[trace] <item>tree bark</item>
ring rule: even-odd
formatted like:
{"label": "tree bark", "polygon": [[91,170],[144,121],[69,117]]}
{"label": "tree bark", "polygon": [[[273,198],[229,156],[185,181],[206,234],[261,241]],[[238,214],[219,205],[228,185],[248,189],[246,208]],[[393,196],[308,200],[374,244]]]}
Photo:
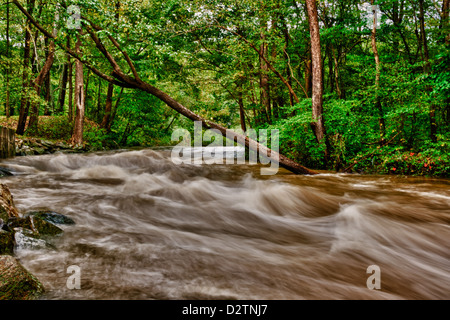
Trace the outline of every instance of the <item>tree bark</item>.
{"label": "tree bark", "polygon": [[[315,0],[306,0],[306,5],[308,14],[310,30],[311,46],[312,74],[312,113],[314,122],[311,125],[318,143],[324,143],[326,135],[323,114],[323,71],[321,53],[320,33],[317,8]],[[328,155],[328,150],[325,150],[326,156]]]}
{"label": "tree bark", "polygon": [[[73,132],[71,142],[74,145],[82,145],[83,143],[84,115],[85,109],[84,103],[85,99],[84,94],[84,86],[83,65],[80,60],[77,59],[75,63],[75,99],[76,113]],[[75,51],[77,55],[81,56],[81,39],[78,33]]]}

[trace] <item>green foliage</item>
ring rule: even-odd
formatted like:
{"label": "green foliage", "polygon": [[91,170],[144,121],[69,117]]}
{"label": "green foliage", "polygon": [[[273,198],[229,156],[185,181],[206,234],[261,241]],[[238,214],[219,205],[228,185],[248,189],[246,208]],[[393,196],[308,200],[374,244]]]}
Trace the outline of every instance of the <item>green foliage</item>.
{"label": "green foliage", "polygon": [[[304,2],[279,1],[210,1],[198,0],[166,1],[157,0],[129,1],[79,0],[70,2],[79,6],[85,19],[81,21],[84,28],[94,22],[97,35],[111,55],[107,60],[85,31],[81,37],[84,60],[108,76],[112,71],[108,59],[114,58],[126,74],[133,75],[121,50],[128,54],[142,81],[161,89],[183,105],[204,118],[230,128],[240,126],[240,106],[245,114],[247,129],[278,129],[280,134],[280,152],[308,167],[328,170],[378,173],[447,176],[450,132],[450,51],[445,41],[446,29],[433,0],[424,0],[428,60],[421,34],[418,2],[390,0],[376,2],[381,9],[381,26],[377,29],[376,40],[381,66],[379,83],[374,82],[377,73],[366,11],[355,1],[318,1],[324,77],[324,112],[326,140],[318,143],[311,129],[312,117],[311,91],[307,77],[310,52],[309,26]],[[86,121],[84,138],[89,150],[140,146],[171,145],[171,132],[176,126],[192,130],[192,122],[180,116],[155,97],[137,90],[113,88],[113,120],[110,130],[99,128],[105,114],[106,82],[85,67]],[[16,120],[22,102],[38,103],[41,117],[36,133],[29,130],[25,134],[56,140],[70,140],[73,125],[68,120],[68,91],[61,110],[57,99],[61,91],[62,73],[67,57],[61,47],[57,47],[54,64],[50,74],[50,99],[43,85],[39,96],[33,87],[25,84],[35,79],[46,58],[45,38],[33,26],[32,63],[24,65],[23,27],[26,19],[11,3],[10,46],[7,58],[5,37],[0,37],[0,101],[3,107],[6,99],[6,75],[8,70],[10,101]],[[56,26],[58,33],[57,44],[66,44],[70,35],[72,48],[78,31],[67,26],[69,14],[50,1],[35,9],[34,14],[42,26],[48,30]],[[268,82],[269,110],[262,102],[264,76]],[[0,6],[0,31],[5,34],[5,6]],[[281,76],[263,64],[259,53],[264,49],[266,59]],[[286,87],[288,82],[299,99],[298,104]],[[431,120],[436,124],[437,132],[432,134]],[[120,51],[108,38],[116,38]],[[43,118],[45,108],[52,116]],[[59,20],[55,20],[56,10],[60,10]],[[120,10],[114,5],[120,1]]]}

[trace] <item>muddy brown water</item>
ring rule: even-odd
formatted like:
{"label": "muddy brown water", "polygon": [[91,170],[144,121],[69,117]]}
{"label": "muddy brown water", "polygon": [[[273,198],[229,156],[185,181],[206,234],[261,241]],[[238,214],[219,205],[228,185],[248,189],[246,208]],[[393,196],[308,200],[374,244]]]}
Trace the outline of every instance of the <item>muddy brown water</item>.
{"label": "muddy brown water", "polygon": [[[42,299],[321,299],[450,299],[450,180],[443,179],[322,173],[315,176],[297,176],[281,168],[276,175],[262,176],[258,166],[232,165],[176,165],[172,163],[169,150],[142,150],[70,155],[62,154],[22,157],[1,161],[0,165],[15,171],[15,176],[2,178],[1,182],[9,185],[19,212],[43,209],[59,212],[75,219],[76,225],[64,227],[64,235],[52,240],[57,250],[44,249],[34,250],[17,248],[16,253],[23,265],[39,278],[47,290]],[[68,289],[68,267],[76,265],[80,271],[80,289]],[[380,289],[370,290],[367,286],[370,265],[379,266]]]}

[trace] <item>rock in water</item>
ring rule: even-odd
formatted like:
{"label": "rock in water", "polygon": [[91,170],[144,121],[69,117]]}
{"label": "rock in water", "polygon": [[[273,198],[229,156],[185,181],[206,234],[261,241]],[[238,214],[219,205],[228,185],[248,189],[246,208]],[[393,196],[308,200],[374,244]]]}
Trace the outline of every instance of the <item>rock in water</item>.
{"label": "rock in water", "polygon": [[41,219],[54,224],[65,225],[71,225],[75,224],[75,221],[71,218],[59,213],[51,211],[36,211],[34,212],[29,212],[25,214],[25,217],[30,216],[34,216]]}
{"label": "rock in water", "polygon": [[14,238],[16,245],[17,249],[41,249],[52,248],[52,246],[46,242],[46,241],[39,238],[39,235],[27,229],[26,229],[18,227],[14,229]]}
{"label": "rock in water", "polygon": [[0,300],[30,300],[38,298],[45,290],[41,282],[23,267],[16,258],[8,255],[0,256]]}
{"label": "rock in water", "polygon": [[13,197],[9,189],[6,185],[2,184],[0,184],[0,218],[6,221],[11,217],[19,217],[19,215],[14,203]]}
{"label": "rock in water", "polygon": [[8,176],[12,176],[13,174],[9,169],[2,167],[0,167],[0,177]]}
{"label": "rock in water", "polygon": [[28,216],[23,218],[19,217],[15,217],[9,218],[7,223],[8,227],[12,229],[19,227],[23,228],[28,229],[37,234],[43,236],[54,236],[63,233],[63,230],[58,227],[57,226],[38,217],[32,216]]}

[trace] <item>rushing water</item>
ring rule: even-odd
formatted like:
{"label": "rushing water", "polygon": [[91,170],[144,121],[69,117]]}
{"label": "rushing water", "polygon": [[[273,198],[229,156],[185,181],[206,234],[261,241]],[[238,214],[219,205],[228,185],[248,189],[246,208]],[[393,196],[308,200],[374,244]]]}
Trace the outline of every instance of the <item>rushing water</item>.
{"label": "rushing water", "polygon": [[[64,235],[53,240],[56,250],[32,250],[18,249],[16,253],[22,263],[41,280],[47,291],[42,299],[450,299],[450,186],[449,180],[341,174],[320,174],[316,176],[298,176],[281,169],[275,176],[260,176],[258,166],[228,165],[174,165],[170,159],[170,150],[140,150],[105,153],[68,155],[62,154],[12,158],[0,164],[15,171],[15,176],[2,179],[10,188],[20,213],[43,208],[62,213],[76,220],[76,225],[64,226]],[[68,289],[66,285],[68,277],[67,268],[72,265],[79,266],[81,271],[81,289]],[[366,284],[371,274],[366,271],[370,265],[378,265],[382,289],[369,290]]]}

